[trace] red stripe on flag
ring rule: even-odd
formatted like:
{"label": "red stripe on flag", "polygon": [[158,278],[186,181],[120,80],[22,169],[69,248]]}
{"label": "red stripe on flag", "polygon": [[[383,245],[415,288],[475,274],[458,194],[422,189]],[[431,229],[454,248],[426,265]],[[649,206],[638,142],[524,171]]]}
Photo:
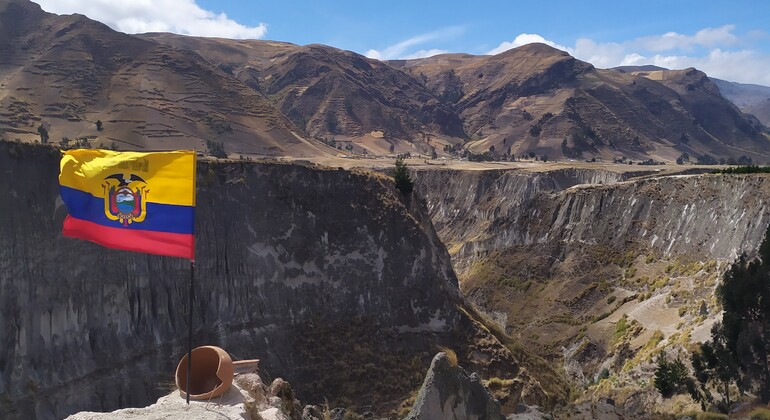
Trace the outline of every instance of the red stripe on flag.
{"label": "red stripe on flag", "polygon": [[64,236],[87,240],[110,248],[168,256],[180,257],[192,260],[194,259],[194,236],[190,234],[184,234],[108,227],[95,223],[78,219],[68,215],[64,221],[62,232]]}

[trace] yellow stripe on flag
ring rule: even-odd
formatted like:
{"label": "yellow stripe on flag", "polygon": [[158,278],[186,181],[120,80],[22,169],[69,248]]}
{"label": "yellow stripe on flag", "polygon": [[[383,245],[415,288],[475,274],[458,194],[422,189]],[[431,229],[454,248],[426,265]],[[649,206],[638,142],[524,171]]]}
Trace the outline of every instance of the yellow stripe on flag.
{"label": "yellow stripe on flag", "polygon": [[67,150],[61,159],[59,180],[61,185],[83,191],[100,198],[104,196],[104,179],[112,175],[122,175],[128,177],[133,174],[142,178],[148,186],[147,202],[188,206],[195,206],[195,184],[194,179],[196,159],[194,151],[154,152],[147,153],[135,152],[118,152],[106,150],[86,149]]}

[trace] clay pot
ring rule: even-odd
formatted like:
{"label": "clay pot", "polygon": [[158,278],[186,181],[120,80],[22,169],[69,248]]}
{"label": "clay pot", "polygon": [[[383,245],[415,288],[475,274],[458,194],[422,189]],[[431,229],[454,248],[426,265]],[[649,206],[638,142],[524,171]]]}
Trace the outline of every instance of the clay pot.
{"label": "clay pot", "polygon": [[[197,400],[206,400],[220,396],[226,392],[231,386],[236,366],[256,365],[259,360],[249,360],[234,362],[226,351],[218,347],[212,346],[201,346],[192,350],[192,365],[190,381],[190,399]],[[187,397],[187,353],[178,364],[175,376],[176,384],[183,398]]]}

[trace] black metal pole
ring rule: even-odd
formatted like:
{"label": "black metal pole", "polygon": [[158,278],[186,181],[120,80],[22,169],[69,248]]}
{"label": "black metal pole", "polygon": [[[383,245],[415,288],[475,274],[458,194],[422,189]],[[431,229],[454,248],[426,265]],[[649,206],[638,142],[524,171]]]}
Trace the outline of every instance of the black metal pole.
{"label": "black metal pole", "polygon": [[192,353],[193,315],[194,287],[194,281],[195,263],[194,260],[190,262],[190,282],[188,320],[188,354],[187,373],[186,396],[186,402],[189,406],[190,398],[190,387],[192,359]]}

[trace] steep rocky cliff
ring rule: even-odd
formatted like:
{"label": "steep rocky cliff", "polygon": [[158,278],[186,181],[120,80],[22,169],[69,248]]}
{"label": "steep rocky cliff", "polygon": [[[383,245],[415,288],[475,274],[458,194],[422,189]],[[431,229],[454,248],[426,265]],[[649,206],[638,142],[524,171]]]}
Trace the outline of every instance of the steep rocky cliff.
{"label": "steep rocky cliff", "polygon": [[682,255],[731,260],[743,251],[754,252],[761,241],[769,219],[764,200],[770,190],[770,178],[764,175],[680,175],[661,177],[651,177],[623,182],[646,173],[626,173],[589,169],[565,169],[545,172],[513,171],[424,171],[419,174],[419,191],[426,197],[430,213],[438,232],[455,258],[455,264],[463,274],[475,257],[499,249],[522,245],[561,244],[565,246],[604,245],[623,248],[632,243],[667,256]]}
{"label": "steep rocky cliff", "polygon": [[585,399],[609,396],[634,413],[666,409],[651,381],[654,356],[663,351],[684,357],[690,343],[709,339],[710,328],[720,317],[720,308],[714,293],[722,272],[741,253],[755,254],[770,220],[766,199],[770,196],[770,178],[766,175],[709,175],[642,176],[589,169],[569,169],[535,173],[524,171],[425,171],[418,174],[418,191],[424,194],[437,231],[449,248],[465,295],[509,333],[526,344],[542,350],[554,364],[561,364],[576,386],[586,388]]}
{"label": "steep rocky cliff", "polygon": [[[238,358],[261,358],[264,375],[285,377],[295,385],[298,396],[308,403],[328,402],[378,412],[394,409],[419,385],[438,344],[455,348],[465,364],[484,375],[519,379],[510,399],[513,404],[520,398],[542,404],[563,398],[563,391],[546,392],[521,366],[516,356],[463,310],[450,260],[419,201],[402,197],[387,178],[377,175],[287,164],[203,161],[198,165],[197,242],[194,343],[219,345]],[[61,237],[60,230],[66,210],[58,197],[58,151],[42,146],[0,142],[0,235],[0,418],[51,418],[82,410],[102,410],[146,405],[168,391],[175,365],[186,349],[189,269],[187,261],[105,249],[90,243]]]}

